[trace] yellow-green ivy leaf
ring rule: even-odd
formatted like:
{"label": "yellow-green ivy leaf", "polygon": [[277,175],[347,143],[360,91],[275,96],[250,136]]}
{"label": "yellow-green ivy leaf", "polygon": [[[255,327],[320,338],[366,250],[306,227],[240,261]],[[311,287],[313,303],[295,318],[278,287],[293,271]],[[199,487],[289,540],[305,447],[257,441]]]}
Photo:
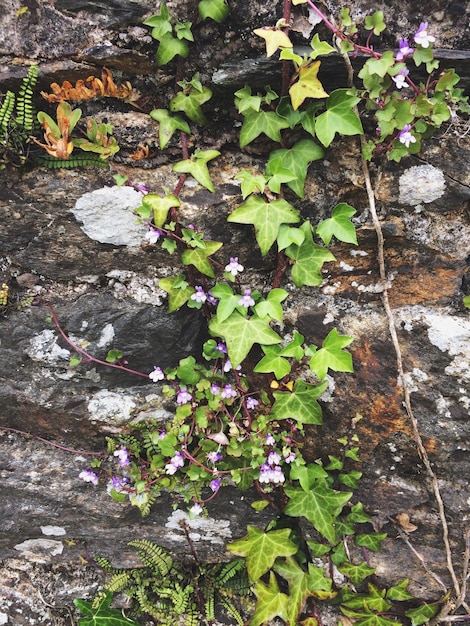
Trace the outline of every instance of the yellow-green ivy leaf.
{"label": "yellow-green ivy leaf", "polygon": [[290,87],[289,92],[294,110],[299,108],[306,98],[327,98],[328,96],[319,80],[317,76],[320,65],[320,61],[316,61],[307,67],[300,67],[298,80]]}
{"label": "yellow-green ivy leaf", "polygon": [[310,369],[315,372],[320,380],[325,377],[329,368],[336,372],[341,371],[350,372],[354,372],[351,353],[342,350],[353,341],[353,338],[345,335],[339,335],[338,331],[334,327],[323,341],[322,348],[314,353],[309,363]]}
{"label": "yellow-green ivy leaf", "polygon": [[174,277],[163,278],[159,280],[159,287],[168,293],[169,301],[169,312],[174,312],[189,300],[190,296],[196,291],[187,283],[184,275],[179,275]]}
{"label": "yellow-green ivy leaf", "polygon": [[279,28],[262,27],[254,30],[253,32],[265,40],[266,44],[266,50],[268,58],[274,54],[279,48],[293,48],[293,45],[288,36],[284,31]]}
{"label": "yellow-green ivy leaf", "polygon": [[227,17],[229,13],[229,8],[224,0],[201,0],[198,5],[198,9],[200,17],[204,20],[210,18],[219,23],[223,22]]}
{"label": "yellow-green ivy leaf", "polygon": [[323,279],[321,272],[324,263],[335,260],[334,256],[328,249],[318,245],[313,242],[312,229],[309,222],[304,222],[300,228],[304,235],[304,239],[300,245],[292,244],[287,247],[285,252],[287,256],[295,261],[291,271],[293,281],[297,287],[305,286],[315,286],[320,285]]}
{"label": "yellow-green ivy leaf", "polygon": [[215,276],[213,268],[208,258],[211,255],[218,251],[222,245],[222,242],[206,241],[203,243],[205,244],[204,248],[188,249],[182,252],[181,258],[184,265],[192,264],[202,273],[212,278]]}
{"label": "yellow-green ivy leaf", "polygon": [[210,177],[207,165],[208,161],[213,159],[220,155],[220,152],[216,150],[210,150],[202,151],[196,148],[196,150],[191,158],[181,161],[175,164],[172,169],[178,173],[190,173],[199,183],[213,193],[215,189]]}
{"label": "yellow-green ivy leaf", "polygon": [[326,382],[316,385],[312,385],[297,378],[294,385],[293,391],[277,392],[272,393],[275,399],[272,411],[273,418],[278,419],[294,419],[300,424],[322,424],[322,413],[321,408],[317,401],[327,387],[328,383]]}
{"label": "yellow-green ivy leaf", "polygon": [[329,244],[333,236],[340,241],[357,245],[357,238],[355,228],[350,219],[357,211],[347,203],[340,203],[333,209],[331,217],[321,222],[316,229],[316,234],[318,234],[327,246]]}

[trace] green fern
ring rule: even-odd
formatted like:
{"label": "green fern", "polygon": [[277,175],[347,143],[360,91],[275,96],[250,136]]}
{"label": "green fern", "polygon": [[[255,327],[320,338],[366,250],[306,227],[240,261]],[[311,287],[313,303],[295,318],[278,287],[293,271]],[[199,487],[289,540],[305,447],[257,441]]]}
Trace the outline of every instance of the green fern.
{"label": "green fern", "polygon": [[69,159],[65,160],[42,154],[32,154],[31,157],[35,164],[45,166],[52,169],[85,167],[89,166],[96,167],[109,167],[108,163],[99,157],[99,155],[91,153],[76,153],[74,152]]}
{"label": "green fern", "polygon": [[128,545],[135,548],[142,561],[147,567],[152,568],[155,575],[164,577],[168,575],[173,565],[173,561],[171,555],[165,550],[159,546],[148,540],[143,539],[130,541]]}

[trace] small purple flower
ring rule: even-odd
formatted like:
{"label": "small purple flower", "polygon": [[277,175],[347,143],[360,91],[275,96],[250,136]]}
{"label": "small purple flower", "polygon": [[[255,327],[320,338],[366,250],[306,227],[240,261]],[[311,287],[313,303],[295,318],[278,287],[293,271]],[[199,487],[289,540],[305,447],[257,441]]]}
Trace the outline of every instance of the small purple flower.
{"label": "small purple flower", "polygon": [[212,464],[216,464],[215,463],[223,458],[222,454],[218,451],[211,451],[207,453],[206,457],[208,461]]}
{"label": "small purple flower", "polygon": [[208,292],[207,301],[208,303],[214,306],[216,306],[218,302],[218,298],[214,297],[211,291]]}
{"label": "small purple flower", "polygon": [[130,464],[130,460],[129,458],[127,449],[125,447],[121,447],[121,448],[114,451],[114,456],[118,457],[118,462],[121,467],[124,467]]}
{"label": "small purple flower", "polygon": [[79,475],[79,478],[85,481],[86,482],[90,482],[95,485],[99,484],[98,483],[98,475],[90,469],[86,469],[88,470],[82,470]]}
{"label": "small purple flower", "polygon": [[190,299],[195,301],[199,303],[204,303],[207,299],[207,295],[204,290],[201,286],[197,286],[195,287],[196,291],[190,297]]}
{"label": "small purple flower", "polygon": [[149,374],[149,378],[154,382],[162,381],[165,377],[164,373],[160,367],[154,367],[154,370]]}
{"label": "small purple flower", "polygon": [[[225,373],[226,373],[232,370],[232,365],[230,360],[228,359],[227,359],[224,365],[223,369]],[[235,368],[237,371],[241,370],[241,365],[239,365]]]}
{"label": "small purple flower", "polygon": [[177,395],[176,401],[178,405],[182,405],[191,402],[192,398],[192,395],[188,392],[187,391],[185,387],[181,388]]}
{"label": "small purple flower", "polygon": [[111,483],[113,488],[115,489],[121,487],[122,483],[120,478],[116,476],[112,476]]}
{"label": "small purple flower", "polygon": [[211,481],[209,487],[210,485],[210,488],[214,493],[218,491],[220,487],[221,482],[221,478],[218,478]]}
{"label": "small purple flower", "polygon": [[237,304],[246,308],[256,305],[254,300],[251,296],[251,291],[250,289],[246,289],[245,291],[244,289],[244,294],[240,299]]}
{"label": "small purple flower", "polygon": [[402,89],[407,83],[406,79],[409,73],[408,69],[404,68],[396,75],[392,77],[392,79],[396,85],[397,89]]}
{"label": "small purple flower", "polygon": [[163,440],[167,433],[166,430],[162,430],[159,435],[158,438],[158,440]]}
{"label": "small purple flower", "polygon": [[424,48],[428,48],[431,43],[435,42],[435,37],[427,33],[428,22],[421,22],[419,27],[414,36],[414,40],[416,44],[420,45]]}
{"label": "small purple flower", "polygon": [[150,188],[149,186],[142,183],[134,183],[132,186],[138,191],[144,195],[146,195],[150,192]]}
{"label": "small purple flower", "polygon": [[225,271],[231,274],[235,277],[238,273],[243,272],[244,268],[238,261],[238,257],[231,257],[230,259],[230,263],[225,266]]}
{"label": "small purple flower", "polygon": [[266,437],[266,445],[267,445],[271,446],[275,444],[275,440],[272,434],[270,432]]}
{"label": "small purple flower", "polygon": [[288,448],[284,448],[283,451],[284,461],[289,464],[293,462],[296,458],[296,454],[293,452]]}
{"label": "small purple flower", "polygon": [[231,384],[226,384],[223,389],[221,393],[222,398],[226,399],[233,398],[237,396],[237,391],[233,388]]}
{"label": "small purple flower", "polygon": [[197,503],[195,503],[189,510],[190,515],[195,516],[197,516],[201,514],[203,510],[201,504]]}
{"label": "small purple flower", "polygon": [[220,387],[216,383],[212,383],[210,387],[210,392],[214,395],[218,395],[220,392]]}
{"label": "small purple flower", "polygon": [[261,466],[260,471],[259,482],[267,484],[272,483],[277,484],[285,482],[285,477],[280,466],[276,466],[273,468],[267,463],[265,463]]}
{"label": "small purple flower", "polygon": [[402,130],[399,133],[397,139],[402,143],[408,148],[409,147],[411,143],[415,143],[417,141],[415,137],[411,134],[410,130],[412,128],[410,124],[406,124]]}
{"label": "small purple flower", "polygon": [[215,350],[219,351],[222,354],[227,354],[227,350],[226,346],[222,341],[215,346]]}
{"label": "small purple flower", "polygon": [[281,462],[281,457],[278,453],[273,450],[269,453],[268,457],[267,462],[270,465],[277,465]]}
{"label": "small purple flower", "polygon": [[167,475],[172,475],[176,473],[178,469],[184,466],[184,458],[182,452],[176,452],[174,456],[171,458],[169,463],[165,465],[165,470]]}
{"label": "small purple flower", "polygon": [[144,238],[148,240],[150,244],[155,244],[162,235],[163,234],[161,230],[157,229],[152,226],[149,226],[149,230],[146,234]]}
{"label": "small purple flower", "polygon": [[259,401],[256,399],[252,397],[248,397],[246,401],[246,406],[248,410],[252,410],[253,409],[258,405],[259,405]]}
{"label": "small purple flower", "polygon": [[407,56],[411,55],[414,51],[414,49],[409,46],[409,43],[407,38],[403,39],[399,39],[399,50],[395,58],[398,61],[403,61]]}

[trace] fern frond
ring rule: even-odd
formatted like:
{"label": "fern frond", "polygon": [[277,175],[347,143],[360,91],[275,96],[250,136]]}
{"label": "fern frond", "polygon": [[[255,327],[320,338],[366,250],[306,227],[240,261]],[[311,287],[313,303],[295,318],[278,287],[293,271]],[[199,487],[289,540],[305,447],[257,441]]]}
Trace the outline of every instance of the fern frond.
{"label": "fern frond", "polygon": [[93,598],[91,606],[92,609],[97,609],[101,603],[103,599],[107,597],[107,592],[104,590],[98,592],[94,598]]}
{"label": "fern frond", "polygon": [[10,91],[7,91],[0,110],[0,129],[1,133],[0,140],[0,144],[6,145],[8,134],[10,128],[16,97],[14,93]]}
{"label": "fern frond", "polygon": [[128,585],[131,577],[129,572],[119,572],[114,575],[110,581],[110,582],[105,585],[105,589],[113,593],[122,592]]}
{"label": "fern frond", "polygon": [[38,66],[31,65],[26,76],[23,80],[16,99],[16,117],[15,122],[23,135],[25,140],[32,134],[36,124],[36,119],[35,108],[33,102],[34,91],[38,77]]}
{"label": "fern frond", "polygon": [[196,603],[191,603],[187,610],[187,613],[185,619],[185,626],[200,626],[200,618],[199,620],[200,615]]}
{"label": "fern frond", "polygon": [[135,548],[141,559],[144,564],[152,569],[153,576],[167,576],[173,565],[173,560],[169,552],[163,548],[146,539],[137,539],[130,542],[128,545]]}
{"label": "fern frond", "polygon": [[220,603],[225,609],[236,621],[238,626],[244,626],[245,621],[238,610],[230,600],[221,596],[219,599]]}
{"label": "fern frond", "polygon": [[109,164],[97,155],[92,153],[74,153],[66,160],[60,159],[47,155],[43,155],[35,154],[32,158],[36,164],[45,166],[52,169],[84,167],[88,166],[101,167],[109,167]]}

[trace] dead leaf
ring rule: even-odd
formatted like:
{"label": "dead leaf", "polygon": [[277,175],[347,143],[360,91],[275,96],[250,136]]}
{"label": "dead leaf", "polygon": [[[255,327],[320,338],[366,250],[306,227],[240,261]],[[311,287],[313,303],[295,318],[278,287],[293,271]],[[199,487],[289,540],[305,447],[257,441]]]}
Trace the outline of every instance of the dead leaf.
{"label": "dead leaf", "polygon": [[141,144],[140,143],[135,151],[135,152],[129,155],[129,158],[133,160],[141,160],[149,158],[149,146]]}
{"label": "dead leaf", "polygon": [[410,522],[410,516],[406,513],[401,513],[396,515],[396,518],[401,528],[404,532],[409,533],[413,532],[418,529],[418,527]]}
{"label": "dead leaf", "polygon": [[103,68],[101,78],[100,79],[92,75],[85,80],[78,80],[74,86],[68,81],[64,81],[61,85],[54,83],[51,84],[52,93],[42,92],[40,93],[48,102],[75,101],[83,101],[103,97],[112,97],[130,102],[137,100],[140,96],[139,92],[134,91],[130,82],[126,82],[119,86],[115,84],[111,73],[107,68]]}

